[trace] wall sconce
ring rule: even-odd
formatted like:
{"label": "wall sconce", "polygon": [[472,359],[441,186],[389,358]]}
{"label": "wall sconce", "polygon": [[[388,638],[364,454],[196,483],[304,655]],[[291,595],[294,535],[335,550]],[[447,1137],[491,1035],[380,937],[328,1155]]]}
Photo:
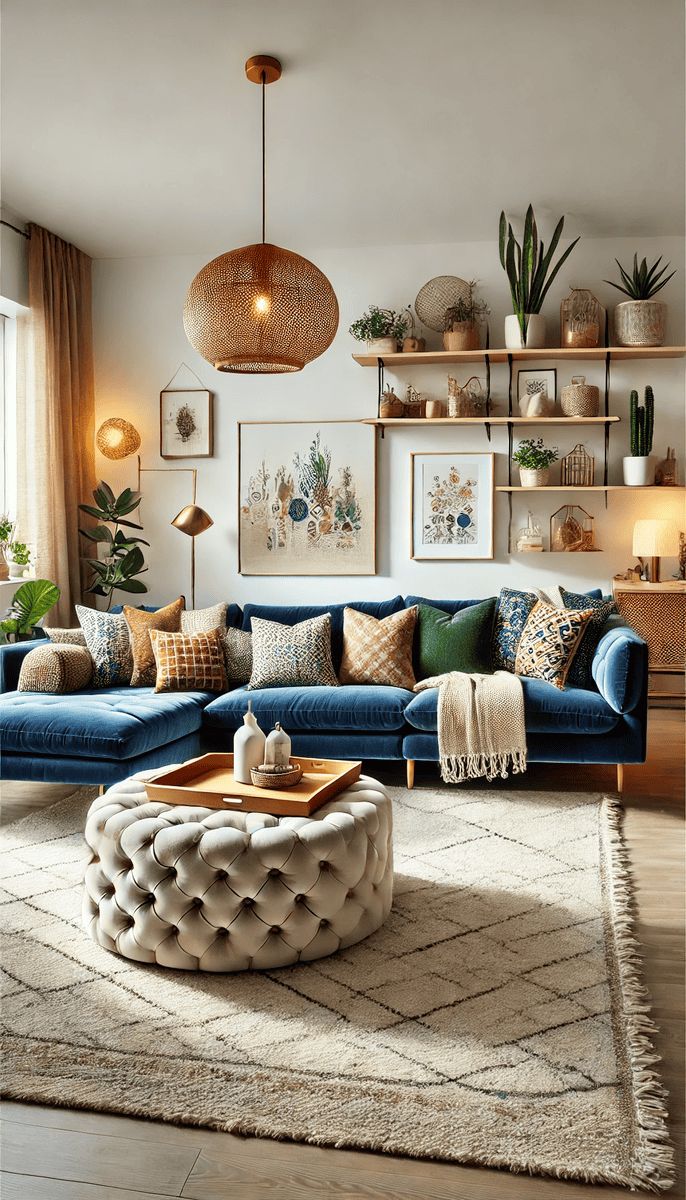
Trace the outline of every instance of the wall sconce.
{"label": "wall sconce", "polygon": [[96,445],[103,456],[111,460],[120,460],[136,452],[140,448],[141,442],[140,435],[133,425],[123,418],[114,417],[105,421],[99,428],[96,434]]}

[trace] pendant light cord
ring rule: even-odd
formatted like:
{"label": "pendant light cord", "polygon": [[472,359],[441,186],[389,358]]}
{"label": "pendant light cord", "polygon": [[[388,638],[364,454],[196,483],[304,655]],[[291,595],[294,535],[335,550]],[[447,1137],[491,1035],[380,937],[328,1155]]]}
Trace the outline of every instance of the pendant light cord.
{"label": "pendant light cord", "polygon": [[262,72],[262,243],[265,244],[266,240],[266,122],[265,118],[266,106],[266,74],[264,70]]}

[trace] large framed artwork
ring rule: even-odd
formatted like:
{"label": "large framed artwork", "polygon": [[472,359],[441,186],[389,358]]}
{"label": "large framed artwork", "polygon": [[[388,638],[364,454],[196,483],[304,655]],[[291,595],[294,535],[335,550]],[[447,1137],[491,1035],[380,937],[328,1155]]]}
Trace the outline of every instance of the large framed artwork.
{"label": "large framed artwork", "polygon": [[376,430],[371,426],[352,421],[327,421],[319,422],[239,423],[239,572],[244,575],[363,575],[376,573]]}
{"label": "large framed artwork", "polygon": [[163,459],[171,459],[209,457],[213,456],[213,394],[207,389],[165,389],[160,394],[160,454]]}
{"label": "large framed artwork", "polygon": [[493,453],[443,452],[411,453],[411,558],[419,560],[488,560],[494,557],[493,526],[494,460]]}

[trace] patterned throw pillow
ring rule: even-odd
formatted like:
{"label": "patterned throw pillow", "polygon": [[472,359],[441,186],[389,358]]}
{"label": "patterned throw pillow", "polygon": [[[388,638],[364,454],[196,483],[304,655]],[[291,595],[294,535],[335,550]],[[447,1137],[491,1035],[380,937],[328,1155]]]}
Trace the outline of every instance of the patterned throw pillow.
{"label": "patterned throw pillow", "polygon": [[498,597],[493,632],[493,669],[514,672],[518,645],[529,615],[537,602],[536,594],[506,588],[502,588]]}
{"label": "patterned throw pillow", "polygon": [[29,652],[22,663],[17,687],[19,691],[58,694],[68,694],[90,686],[93,669],[93,661],[89,652],[84,646],[51,643],[39,647]]}
{"label": "patterned throw pillow", "polygon": [[84,633],[88,650],[93,661],[92,687],[110,687],[130,683],[133,661],[128,627],[124,616],[100,611],[76,605],[77,616]]}
{"label": "patterned throw pillow", "polygon": [[88,646],[83,629],[79,628],[69,629],[50,627],[44,627],[44,632],[53,644],[66,644],[84,647]]}
{"label": "patterned throw pillow", "polygon": [[188,634],[151,630],[149,634],[157,670],[155,689],[156,693],[198,690],[220,692],[226,690],[227,684],[223,652],[219,631],[215,628],[211,631]]}
{"label": "patterned throw pillow", "polygon": [[219,632],[223,647],[224,657],[228,683],[242,685],[248,683],[251,677],[253,657],[252,648],[252,635],[248,631],[232,628],[222,628]]}
{"label": "patterned throw pillow", "polygon": [[203,609],[184,610],[181,614],[181,632],[187,634],[199,632],[207,632],[217,628],[222,629],[226,627],[227,603],[219,603]]}
{"label": "patterned throw pillow", "polygon": [[591,599],[586,595],[570,592],[562,587],[561,594],[565,607],[574,610],[593,609],[593,615],[582,637],[567,678],[567,685],[583,688],[595,688],[591,670],[593,658],[607,620],[612,614],[617,613],[617,606],[612,598]]}
{"label": "patterned throw pillow", "polygon": [[564,688],[567,675],[582,638],[593,615],[593,608],[575,611],[553,607],[541,601],[537,601],[526,622],[516,653],[515,670],[518,675],[546,680],[560,689]]}
{"label": "patterned throw pillow", "polygon": [[157,672],[150,637],[151,630],[170,632],[180,632],[181,613],[185,602],[182,596],[172,603],[154,612],[145,611],[125,604],[123,611],[130,634],[133,659],[133,669],[131,680],[131,687],[155,686]]}
{"label": "patterned throw pillow", "polygon": [[376,618],[351,608],[345,608],[344,615],[343,654],[339,674],[341,684],[361,684],[393,686],[411,690],[416,682],[412,662],[413,639],[418,609],[414,606],[382,619]]}
{"label": "patterned throw pillow", "polygon": [[289,626],[252,616],[252,671],[248,685],[249,689],[295,686],[339,686],[331,658],[331,617],[329,613]]}

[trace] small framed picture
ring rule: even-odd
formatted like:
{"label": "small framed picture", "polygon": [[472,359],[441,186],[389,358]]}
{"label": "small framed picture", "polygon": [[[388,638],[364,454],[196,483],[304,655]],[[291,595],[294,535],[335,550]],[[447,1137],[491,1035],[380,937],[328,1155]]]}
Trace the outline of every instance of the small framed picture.
{"label": "small framed picture", "polygon": [[524,397],[529,397],[544,392],[554,405],[556,398],[556,382],[557,372],[555,368],[537,370],[518,370],[517,375],[517,398],[520,402]]}
{"label": "small framed picture", "polygon": [[165,459],[212,457],[213,453],[213,393],[203,389],[168,389],[160,392],[160,456]]}
{"label": "small framed picture", "polygon": [[493,520],[494,476],[494,455],[489,453],[445,452],[411,453],[411,558],[418,560],[489,560],[494,558]]}

